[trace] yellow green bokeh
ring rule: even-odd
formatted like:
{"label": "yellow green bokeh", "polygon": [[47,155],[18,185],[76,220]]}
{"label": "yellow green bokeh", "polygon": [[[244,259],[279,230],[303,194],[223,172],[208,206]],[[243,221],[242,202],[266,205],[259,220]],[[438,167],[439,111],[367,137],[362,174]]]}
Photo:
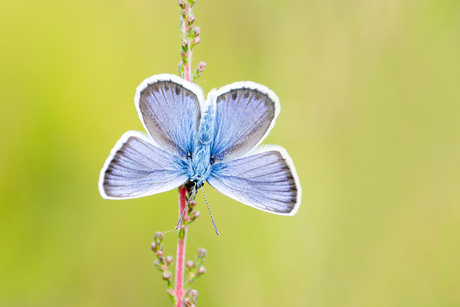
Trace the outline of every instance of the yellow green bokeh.
{"label": "yellow green bokeh", "polygon": [[[199,291],[198,306],[405,306],[460,306],[460,2],[452,0],[295,1],[251,0],[219,1],[199,0],[195,9],[196,23],[202,28],[201,41],[194,51],[195,65],[202,59],[209,65],[197,82],[206,91],[235,81],[250,80],[269,86],[281,99],[282,112],[266,143],[280,144],[287,149],[295,163],[303,189],[303,202],[296,217],[277,217],[242,205],[205,186],[207,197],[221,235],[215,234],[202,197],[197,197],[201,217],[191,226],[187,255],[191,259],[199,247],[207,248],[206,274],[193,285]],[[143,130],[132,101],[137,85],[148,76],[160,73],[177,73],[180,46],[178,24],[180,10],[176,1],[143,0],[93,1],[0,1],[0,306],[171,306],[161,274],[153,266],[154,255],[149,249],[155,231],[172,230],[177,222],[177,191],[140,199],[120,201],[102,200],[97,189],[98,174],[114,143],[127,130]],[[175,255],[175,233],[165,234],[166,253]]]}

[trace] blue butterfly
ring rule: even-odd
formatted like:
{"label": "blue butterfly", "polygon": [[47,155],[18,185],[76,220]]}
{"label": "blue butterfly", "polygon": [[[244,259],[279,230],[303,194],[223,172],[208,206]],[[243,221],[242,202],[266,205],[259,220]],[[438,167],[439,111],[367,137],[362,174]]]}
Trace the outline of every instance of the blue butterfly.
{"label": "blue butterfly", "polygon": [[148,135],[135,131],[126,132],[111,151],[100,173],[99,188],[102,197],[108,199],[122,199],[137,198],[171,190],[189,182],[197,189],[207,182],[223,194],[249,206],[271,213],[283,215],[295,215],[301,203],[301,188],[294,164],[284,148],[274,145],[258,146],[269,133],[273,127],[280,110],[279,100],[273,91],[262,85],[251,82],[236,82],[209,93],[206,100],[201,88],[174,75],[160,74],[148,78],[139,85],[134,98],[139,117]]}

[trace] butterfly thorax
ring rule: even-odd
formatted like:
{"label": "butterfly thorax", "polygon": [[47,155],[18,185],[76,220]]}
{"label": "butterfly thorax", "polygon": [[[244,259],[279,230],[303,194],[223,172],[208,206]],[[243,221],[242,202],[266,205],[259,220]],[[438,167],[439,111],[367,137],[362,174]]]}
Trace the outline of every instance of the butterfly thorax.
{"label": "butterfly thorax", "polygon": [[214,117],[215,103],[211,103],[208,107],[201,121],[200,126],[194,148],[194,151],[191,157],[192,166],[191,173],[189,173],[190,179],[191,181],[196,182],[196,187],[201,187],[210,175],[210,170],[213,160],[211,153],[212,141],[214,133]]}

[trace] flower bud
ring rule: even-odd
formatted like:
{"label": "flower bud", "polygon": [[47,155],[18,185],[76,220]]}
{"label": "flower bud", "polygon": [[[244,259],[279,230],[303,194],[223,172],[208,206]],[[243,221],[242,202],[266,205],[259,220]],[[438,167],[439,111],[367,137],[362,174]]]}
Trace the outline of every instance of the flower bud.
{"label": "flower bud", "polygon": [[173,261],[173,257],[169,255],[166,257],[166,261],[167,265],[170,265]]}
{"label": "flower bud", "polygon": [[197,70],[200,74],[201,73],[205,70],[206,66],[206,63],[202,61],[197,65]]}
{"label": "flower bud", "polygon": [[200,216],[200,212],[198,211],[193,211],[192,216],[191,214],[191,219],[192,221],[196,219],[196,218]]}
{"label": "flower bud", "polygon": [[162,275],[162,279],[165,280],[170,280],[171,276],[172,275],[168,272],[164,272]]}
{"label": "flower bud", "polygon": [[182,45],[182,51],[187,52],[189,45],[188,39],[187,41],[185,38],[182,42],[181,47]]}
{"label": "flower bud", "polygon": [[191,289],[189,296],[192,302],[195,303],[198,296],[198,291],[194,289],[192,291]]}
{"label": "flower bud", "polygon": [[203,248],[201,248],[197,251],[197,255],[199,258],[203,258],[207,256],[207,250]]}
{"label": "flower bud", "polygon": [[160,259],[163,255],[163,251],[162,250],[158,250],[156,253],[156,254]]}
{"label": "flower bud", "polygon": [[196,26],[194,28],[194,34],[195,36],[199,36],[201,32],[200,27]]}
{"label": "flower bud", "polygon": [[199,275],[205,274],[206,272],[206,271],[205,267],[201,266],[200,266],[197,273]]}
{"label": "flower bud", "polygon": [[157,246],[155,242],[154,241],[151,245],[151,247],[152,251],[156,251],[156,246]]}
{"label": "flower bud", "polygon": [[153,263],[154,263],[155,266],[159,266],[159,260],[157,259],[155,259]]}
{"label": "flower bud", "polygon": [[160,241],[160,243],[163,239],[163,234],[160,232],[156,232],[154,236],[154,239]]}
{"label": "flower bud", "polygon": [[181,226],[178,233],[178,237],[181,239],[183,239],[185,236],[185,227],[186,226],[182,225]]}
{"label": "flower bud", "polygon": [[185,0],[179,0],[178,2],[179,6],[183,9],[185,8]]}
{"label": "flower bud", "polygon": [[192,260],[188,260],[186,263],[186,267],[189,269],[190,269],[194,266],[194,262]]}
{"label": "flower bud", "polygon": [[201,40],[200,37],[196,37],[190,42],[194,45],[195,45],[199,43],[200,43]]}
{"label": "flower bud", "polygon": [[192,25],[194,23],[195,19],[194,15],[192,14],[188,17],[187,21],[189,25]]}

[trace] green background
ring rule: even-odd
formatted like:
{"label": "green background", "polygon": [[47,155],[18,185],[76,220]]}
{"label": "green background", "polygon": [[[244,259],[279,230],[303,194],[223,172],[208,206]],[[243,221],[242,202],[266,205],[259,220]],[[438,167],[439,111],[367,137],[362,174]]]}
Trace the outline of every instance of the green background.
{"label": "green background", "polygon": [[[198,83],[206,91],[235,81],[250,80],[269,86],[280,97],[282,110],[274,129],[264,143],[280,144],[287,149],[295,163],[303,189],[302,205],[296,217],[284,217],[268,214],[237,203],[206,186],[207,198],[222,236],[216,236],[201,195],[197,199],[201,216],[191,227],[187,255],[191,259],[199,246],[208,249],[207,273],[193,285],[199,292],[198,306],[460,306],[460,2],[455,0],[291,1],[246,0],[232,1],[199,0],[195,8],[196,24],[202,28],[202,41],[194,51],[195,65],[202,59],[209,65]],[[175,0],[53,1],[0,1],[0,306],[171,306],[165,286],[153,264],[154,255],[149,248],[156,230],[171,230],[177,222],[177,191],[173,191],[140,199],[120,201],[102,200],[97,185],[100,169],[118,138],[127,130],[143,130],[132,101],[137,84],[149,76],[160,73],[177,73],[180,44],[178,26],[180,10]],[[175,233],[165,234],[166,253],[175,255]]]}

